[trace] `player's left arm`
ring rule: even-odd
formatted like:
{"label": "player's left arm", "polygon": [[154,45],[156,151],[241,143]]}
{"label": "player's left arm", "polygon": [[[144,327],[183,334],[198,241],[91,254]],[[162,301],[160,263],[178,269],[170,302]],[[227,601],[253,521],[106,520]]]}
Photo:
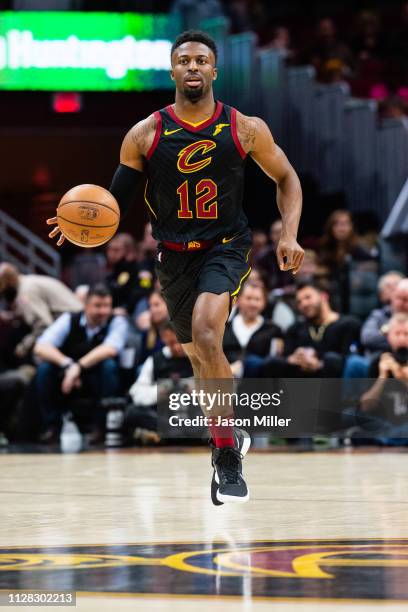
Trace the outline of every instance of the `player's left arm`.
{"label": "player's left arm", "polygon": [[282,150],[275,142],[268,126],[263,120],[257,117],[248,117],[237,112],[237,133],[241,144],[246,153],[250,155],[265,173],[277,183],[277,204],[282,217],[283,226],[282,233],[277,250],[278,262],[281,270],[292,270],[295,275],[303,262],[304,251],[297,241],[297,236],[302,206],[302,191],[298,176]]}

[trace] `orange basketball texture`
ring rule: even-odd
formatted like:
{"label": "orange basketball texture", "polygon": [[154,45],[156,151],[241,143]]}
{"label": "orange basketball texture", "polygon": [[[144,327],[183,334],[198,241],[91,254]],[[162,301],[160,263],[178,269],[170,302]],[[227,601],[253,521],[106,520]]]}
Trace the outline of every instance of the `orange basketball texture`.
{"label": "orange basketball texture", "polygon": [[100,246],[110,240],[116,232],[120,219],[120,211],[117,201],[111,193],[100,186],[89,184],[83,184],[70,189],[62,198],[57,209],[58,226],[65,237],[74,244],[82,247],[89,248]]}

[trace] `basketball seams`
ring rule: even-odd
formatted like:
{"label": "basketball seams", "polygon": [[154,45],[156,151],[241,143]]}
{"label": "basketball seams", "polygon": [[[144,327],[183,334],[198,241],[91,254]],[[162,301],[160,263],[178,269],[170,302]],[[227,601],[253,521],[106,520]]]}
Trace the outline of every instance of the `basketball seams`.
{"label": "basketball seams", "polygon": [[59,209],[68,204],[74,203],[77,204],[82,204],[80,203],[89,204],[87,203],[92,204],[95,206],[100,206],[105,208],[112,212],[119,218],[119,216],[118,212],[106,204],[101,203],[99,202],[84,200],[70,200],[66,202],[63,202],[58,206],[57,211],[57,216],[58,214],[58,209]]}
{"label": "basketball seams", "polygon": [[68,223],[81,227],[86,227],[96,229],[110,228],[119,225],[119,222],[116,222],[109,225],[100,225],[86,224],[81,222],[77,222],[69,220],[59,215],[58,218]]}

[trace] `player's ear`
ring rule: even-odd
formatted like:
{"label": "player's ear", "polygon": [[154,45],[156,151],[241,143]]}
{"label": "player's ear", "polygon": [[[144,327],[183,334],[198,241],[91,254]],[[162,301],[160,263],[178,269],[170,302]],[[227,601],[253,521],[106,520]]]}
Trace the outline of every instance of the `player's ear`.
{"label": "player's ear", "polygon": [[216,80],[218,76],[218,71],[216,67],[213,70],[213,80]]}
{"label": "player's ear", "polygon": [[172,68],[170,71],[170,76],[173,81],[175,80],[174,77],[174,72]]}

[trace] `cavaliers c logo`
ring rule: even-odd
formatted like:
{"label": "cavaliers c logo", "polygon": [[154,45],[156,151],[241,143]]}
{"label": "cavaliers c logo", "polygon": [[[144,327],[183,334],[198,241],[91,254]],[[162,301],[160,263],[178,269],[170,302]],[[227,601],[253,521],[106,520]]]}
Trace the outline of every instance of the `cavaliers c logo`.
{"label": "cavaliers c logo", "polygon": [[216,143],[210,140],[202,140],[191,144],[182,149],[178,154],[178,159],[177,166],[180,172],[185,173],[192,173],[202,169],[211,163],[213,157],[209,157],[196,161],[190,161],[195,154],[200,152],[202,157],[203,156],[216,147]]}

